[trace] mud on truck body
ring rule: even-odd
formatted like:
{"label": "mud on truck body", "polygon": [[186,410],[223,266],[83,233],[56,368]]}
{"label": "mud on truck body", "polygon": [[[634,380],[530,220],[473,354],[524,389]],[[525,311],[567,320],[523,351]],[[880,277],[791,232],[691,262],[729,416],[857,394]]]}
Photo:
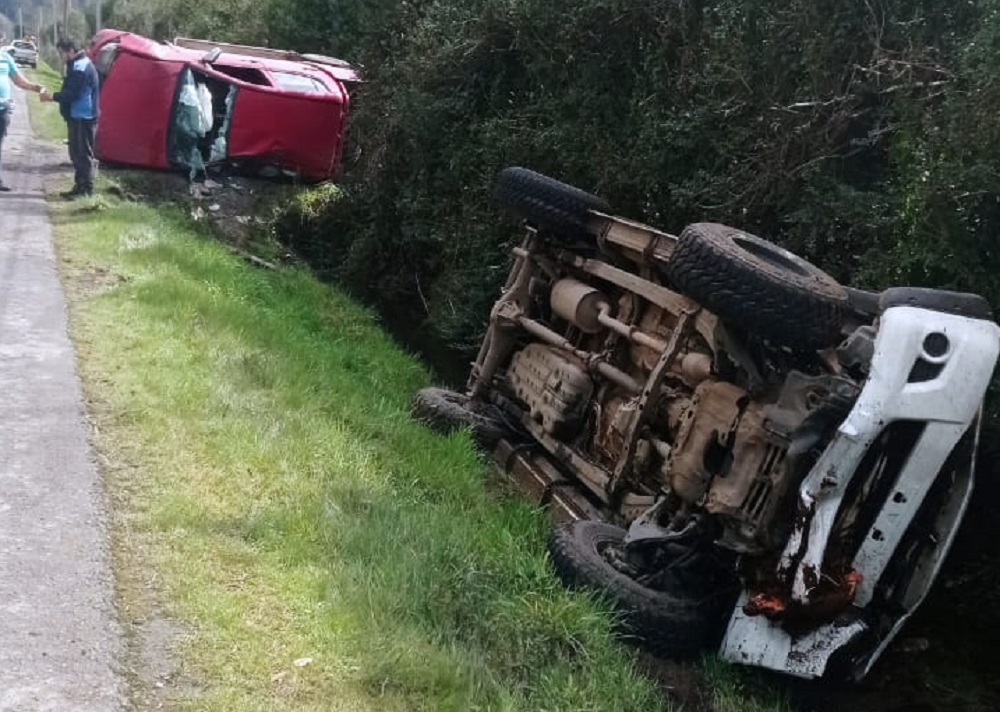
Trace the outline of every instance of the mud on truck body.
{"label": "mud on truck body", "polygon": [[982,401],[1000,349],[1000,333],[987,303],[979,296],[918,288],[895,288],[876,294],[845,288],[815,266],[776,245],[735,228],[710,223],[690,224],[678,236],[612,215],[607,205],[593,195],[520,167],[502,171],[495,186],[499,202],[526,220],[526,230],[463,393],[427,388],[414,398],[414,413],[440,431],[466,427],[504,470],[560,520],[550,540],[550,559],[565,584],[602,591],[620,610],[623,634],[660,655],[679,656],[714,647],[723,659],[805,677],[864,676],[926,594],[955,535],[971,492]]}

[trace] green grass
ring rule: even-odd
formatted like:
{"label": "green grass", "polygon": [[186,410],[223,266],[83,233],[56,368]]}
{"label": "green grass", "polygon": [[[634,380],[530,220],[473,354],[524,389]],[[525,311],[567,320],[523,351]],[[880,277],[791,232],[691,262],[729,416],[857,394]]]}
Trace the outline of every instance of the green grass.
{"label": "green grass", "polygon": [[734,667],[713,658],[705,658],[704,669],[708,687],[711,691],[712,712],[793,712],[793,708],[784,696],[767,684],[762,682],[752,669]]}
{"label": "green grass", "polygon": [[[36,135],[40,138],[51,141],[60,141],[67,138],[67,128],[56,103],[42,103],[37,95],[27,94],[26,99],[33,129]],[[42,84],[51,92],[58,91],[61,86],[62,78],[60,74],[45,63],[40,62],[37,69],[25,71],[26,75],[31,81]]]}
{"label": "green grass", "polygon": [[258,271],[198,233],[181,211],[99,198],[52,206],[57,245],[71,303],[71,325],[108,490],[111,494],[120,605],[130,635],[131,665],[139,665],[138,623],[164,613],[181,627],[178,681],[167,688],[180,710],[657,710],[666,704],[609,633],[608,617],[594,602],[561,589],[544,562],[545,518],[515,497],[503,497],[485,486],[486,469],[464,434],[443,439],[409,419],[408,400],[429,378],[419,363],[392,343],[369,313],[300,270]]}

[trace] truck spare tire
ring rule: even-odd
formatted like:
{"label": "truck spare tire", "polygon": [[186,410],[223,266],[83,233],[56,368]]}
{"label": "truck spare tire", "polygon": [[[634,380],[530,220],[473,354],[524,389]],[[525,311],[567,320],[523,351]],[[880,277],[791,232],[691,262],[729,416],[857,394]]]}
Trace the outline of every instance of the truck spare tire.
{"label": "truck spare tire", "polygon": [[838,343],[845,314],[849,308],[847,292],[836,280],[812,264],[775,244],[738,229],[715,223],[695,223],[684,229],[665,268],[667,277],[674,288],[698,301],[721,318],[746,333],[758,335],[779,345],[802,349],[821,349]]}

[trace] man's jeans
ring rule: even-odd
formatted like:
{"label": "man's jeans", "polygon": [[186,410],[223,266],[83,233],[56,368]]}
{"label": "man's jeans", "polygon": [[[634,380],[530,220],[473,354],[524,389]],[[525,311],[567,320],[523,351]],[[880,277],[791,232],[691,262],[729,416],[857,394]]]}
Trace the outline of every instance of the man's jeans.
{"label": "man's jeans", "polygon": [[92,192],[93,186],[95,163],[94,150],[97,120],[79,119],[70,119],[68,123],[69,143],[69,155],[75,170],[74,188],[80,191]]}

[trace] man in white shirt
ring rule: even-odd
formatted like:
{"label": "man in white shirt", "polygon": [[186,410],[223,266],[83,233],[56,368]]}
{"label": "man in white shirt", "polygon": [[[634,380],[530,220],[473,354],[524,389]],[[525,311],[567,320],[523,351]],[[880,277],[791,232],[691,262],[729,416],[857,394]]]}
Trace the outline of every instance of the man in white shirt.
{"label": "man in white shirt", "polygon": [[[46,90],[41,84],[37,84],[27,81],[19,71],[13,59],[8,53],[0,51],[0,161],[2,161],[2,144],[10,123],[11,114],[13,107],[11,83],[27,91],[33,91],[42,95]],[[3,183],[0,176],[0,192],[5,192],[11,189]]]}

